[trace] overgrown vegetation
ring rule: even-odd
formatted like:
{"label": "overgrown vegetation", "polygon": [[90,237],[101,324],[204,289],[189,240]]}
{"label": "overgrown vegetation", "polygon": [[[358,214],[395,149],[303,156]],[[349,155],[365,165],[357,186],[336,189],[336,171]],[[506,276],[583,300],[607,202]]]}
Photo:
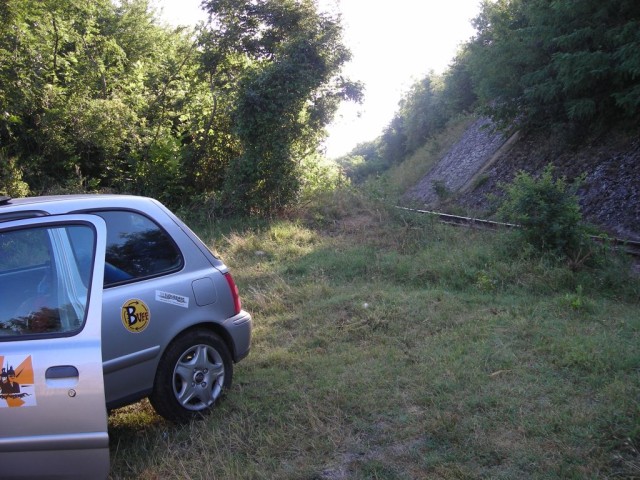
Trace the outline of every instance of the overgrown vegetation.
{"label": "overgrown vegetation", "polygon": [[640,3],[631,0],[595,1],[500,0],[482,2],[480,13],[473,23],[477,33],[463,45],[447,71],[440,75],[431,73],[415,83],[402,100],[396,114],[378,139],[359,146],[340,160],[357,181],[370,172],[380,173],[411,155],[429,139],[440,132],[450,119],[469,111],[475,111],[490,116],[496,125],[505,130],[517,129],[562,132],[562,141],[568,144],[578,142],[590,134],[606,132],[615,127],[629,130],[633,136],[640,122]]}
{"label": "overgrown vegetation", "polygon": [[506,197],[498,212],[503,218],[520,226],[515,232],[527,244],[542,252],[549,252],[568,256],[575,255],[582,247],[586,247],[589,240],[580,210],[576,192],[579,187],[579,181],[569,185],[564,177],[554,178],[554,166],[549,164],[544,170],[540,177],[536,179],[526,172],[519,172],[511,184],[504,186]]}
{"label": "overgrown vegetation", "polygon": [[457,229],[411,213],[387,210],[356,191],[341,189],[299,219],[228,228],[223,225],[200,232],[231,267],[243,293],[244,306],[254,314],[255,326],[252,354],[236,368],[236,381],[227,397],[208,419],[180,428],[165,423],[143,403],[115,412],[110,418],[112,478],[391,479],[440,478],[632,478],[640,467],[640,395],[639,308],[640,280],[631,275],[627,259],[603,250],[600,263],[574,271],[567,264],[521,253],[510,246],[506,234]]}
{"label": "overgrown vegetation", "polygon": [[496,2],[485,2],[480,15],[475,21],[477,35],[470,44],[470,68],[476,90],[487,109],[497,120],[531,126],[567,124],[578,130],[598,128],[622,118],[637,125],[640,102],[640,61],[638,27],[640,16],[640,4],[627,0],[600,2],[590,0],[549,2],[545,1],[500,0]]}
{"label": "overgrown vegetation", "polygon": [[341,100],[359,100],[361,87],[338,74],[350,55],[342,43],[339,19],[318,12],[313,0],[206,1],[202,4],[212,21],[195,29],[170,29],[160,23],[147,0],[94,0],[6,0],[0,7],[0,136],[1,154],[0,191],[17,195],[62,192],[107,191],[141,194],[155,197],[175,208],[187,208],[194,203],[215,208],[215,213],[272,215],[295,202],[306,180],[300,164],[314,157],[325,128]]}
{"label": "overgrown vegetation", "polygon": [[[317,148],[341,100],[360,100],[363,86],[340,75],[351,55],[342,42],[340,19],[320,12],[314,0],[206,0],[202,4],[212,21],[195,29],[171,29],[160,24],[147,0],[93,0],[6,0],[0,7],[0,155],[7,164],[0,173],[0,191],[22,195],[52,192],[113,191],[154,196],[178,210],[205,205],[217,215],[275,215],[300,202],[307,169],[300,166],[318,160]],[[476,35],[463,45],[444,74],[431,72],[412,86],[401,101],[396,114],[380,137],[359,146],[339,161],[349,179],[358,182],[379,174],[412,156],[456,118],[479,110],[504,128],[547,129],[564,132],[566,142],[620,123],[633,130],[640,120],[640,3],[631,0],[595,1],[500,0],[483,2],[475,23]]]}

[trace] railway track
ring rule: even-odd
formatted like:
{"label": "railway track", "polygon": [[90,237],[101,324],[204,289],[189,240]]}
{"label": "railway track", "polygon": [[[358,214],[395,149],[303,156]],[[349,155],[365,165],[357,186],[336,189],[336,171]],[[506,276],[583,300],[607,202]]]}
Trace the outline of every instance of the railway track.
{"label": "railway track", "polygon": [[[408,211],[421,214],[427,214],[438,217],[439,221],[446,224],[474,228],[491,229],[493,230],[503,228],[512,229],[521,227],[517,224],[507,223],[469,217],[459,216],[434,211],[415,209],[406,207],[396,206],[397,209]],[[590,236],[591,239],[599,243],[607,244],[618,250],[623,251],[628,254],[636,257],[640,257],[640,242],[626,239],[615,238],[599,236]]]}

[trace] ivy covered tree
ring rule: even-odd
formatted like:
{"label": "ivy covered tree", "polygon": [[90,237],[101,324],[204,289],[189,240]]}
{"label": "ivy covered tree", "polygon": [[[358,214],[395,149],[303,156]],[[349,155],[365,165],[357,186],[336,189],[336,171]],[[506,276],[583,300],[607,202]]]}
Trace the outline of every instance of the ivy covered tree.
{"label": "ivy covered tree", "polygon": [[208,0],[204,4],[212,19],[205,58],[210,71],[224,74],[228,80],[217,88],[228,88],[232,81],[236,86],[232,110],[233,130],[241,144],[242,153],[229,163],[224,189],[227,207],[236,212],[270,214],[290,204],[299,192],[301,161],[316,151],[328,123],[342,100],[360,100],[361,86],[340,76],[341,67],[351,57],[341,40],[341,27],[338,19],[319,12],[313,0],[259,0],[252,2],[237,0]]}

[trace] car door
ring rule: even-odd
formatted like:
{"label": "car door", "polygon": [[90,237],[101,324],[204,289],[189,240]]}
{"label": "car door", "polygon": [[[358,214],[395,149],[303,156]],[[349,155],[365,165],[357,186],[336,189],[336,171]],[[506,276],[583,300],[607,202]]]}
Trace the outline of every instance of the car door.
{"label": "car door", "polygon": [[[101,317],[106,228],[103,219],[92,215],[64,215],[0,223],[0,429],[0,478],[106,478],[109,471],[109,452],[101,348]],[[83,248],[83,255],[74,249],[69,239],[74,232],[81,232],[91,248]]]}
{"label": "car door", "polygon": [[[103,366],[107,404],[111,408],[127,403],[132,398],[140,398],[151,392],[162,348],[173,336],[178,327],[184,328],[183,319],[190,313],[189,304],[191,281],[183,275],[174,275],[184,266],[184,259],[173,239],[156,221],[142,212],[116,209],[94,212],[105,220],[107,227],[107,240],[105,270],[105,290],[103,294]],[[169,303],[159,296],[172,294],[176,300]]]}

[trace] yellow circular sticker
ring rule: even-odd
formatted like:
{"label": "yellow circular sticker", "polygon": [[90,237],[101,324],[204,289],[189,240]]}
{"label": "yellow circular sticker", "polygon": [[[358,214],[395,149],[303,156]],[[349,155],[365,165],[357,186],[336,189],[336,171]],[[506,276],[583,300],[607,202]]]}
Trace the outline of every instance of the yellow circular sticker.
{"label": "yellow circular sticker", "polygon": [[126,302],[123,306],[121,316],[123,324],[128,331],[135,333],[139,333],[146,329],[150,322],[150,311],[147,305],[141,300],[133,299]]}

